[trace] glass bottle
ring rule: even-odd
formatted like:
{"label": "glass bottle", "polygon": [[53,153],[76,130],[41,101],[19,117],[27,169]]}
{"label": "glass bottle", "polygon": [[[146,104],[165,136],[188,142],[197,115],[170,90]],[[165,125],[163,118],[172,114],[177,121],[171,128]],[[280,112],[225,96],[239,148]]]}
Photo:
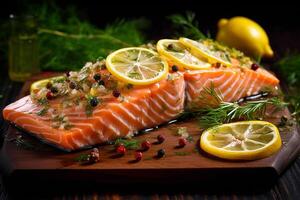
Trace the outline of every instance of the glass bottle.
{"label": "glass bottle", "polygon": [[9,75],[11,80],[18,81],[25,81],[33,75],[40,72],[38,54],[37,31],[37,22],[33,16],[18,16],[10,15],[10,20],[11,32],[9,40]]}

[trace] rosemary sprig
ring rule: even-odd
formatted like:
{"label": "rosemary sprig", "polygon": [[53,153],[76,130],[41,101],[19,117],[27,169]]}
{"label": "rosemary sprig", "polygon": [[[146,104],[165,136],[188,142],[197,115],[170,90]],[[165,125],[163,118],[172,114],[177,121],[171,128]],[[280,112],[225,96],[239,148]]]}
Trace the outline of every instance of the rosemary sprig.
{"label": "rosemary sprig", "polygon": [[232,102],[222,102],[217,108],[210,107],[198,110],[198,114],[202,113],[199,115],[198,119],[200,126],[206,128],[237,120],[242,119],[247,120],[262,119],[265,115],[266,109],[268,105],[276,106],[276,110],[279,110],[288,105],[284,102],[283,102],[277,97],[272,97],[274,98],[265,99],[254,101],[245,102],[245,103],[241,105],[235,102],[231,103]]}
{"label": "rosemary sprig", "polygon": [[247,120],[262,119],[265,115],[266,109],[268,105],[274,106],[275,108],[274,113],[282,109],[288,105],[288,103],[282,101],[279,97],[275,97],[264,99],[248,101],[240,103],[238,102],[225,102],[218,91],[217,92],[212,84],[210,88],[205,88],[200,96],[200,99],[206,97],[210,96],[213,102],[220,102],[216,105],[210,104],[203,108],[199,108],[195,109],[195,106],[192,111],[187,111],[180,117],[184,119],[188,117],[188,116],[192,116],[197,118],[200,126],[203,128],[208,128],[214,126],[223,124],[242,119]]}

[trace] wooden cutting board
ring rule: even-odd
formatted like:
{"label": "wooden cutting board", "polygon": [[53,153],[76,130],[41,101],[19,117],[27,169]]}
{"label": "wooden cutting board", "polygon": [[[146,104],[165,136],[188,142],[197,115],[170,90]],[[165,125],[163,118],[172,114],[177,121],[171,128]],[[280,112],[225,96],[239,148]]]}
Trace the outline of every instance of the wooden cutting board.
{"label": "wooden cutting board", "polygon": [[[4,144],[1,151],[1,161],[2,169],[9,179],[25,180],[32,179],[32,180],[87,181],[95,181],[101,183],[153,183],[157,182],[164,183],[181,183],[197,181],[217,181],[223,178],[227,178],[240,180],[247,178],[273,179],[279,176],[284,170],[298,155],[300,148],[300,141],[299,128],[294,124],[280,129],[283,145],[279,152],[272,156],[263,159],[252,161],[228,161],[211,156],[202,151],[199,147],[199,139],[201,132],[195,120],[191,120],[168,125],[147,133],[142,134],[134,138],[140,141],[147,140],[153,143],[152,147],[147,151],[143,153],[143,159],[139,162],[134,162],[134,150],[129,150],[126,155],[121,157],[116,154],[112,145],[106,145],[98,146],[100,153],[100,162],[90,165],[81,165],[74,160],[82,154],[90,152],[90,150],[86,150],[78,152],[66,153],[42,143],[36,139],[21,131],[11,126],[8,131]],[[178,148],[177,144],[179,136],[175,134],[178,127],[187,127],[188,133],[193,137],[193,141],[189,143],[183,148]],[[267,120],[278,124],[282,115],[289,115],[288,110],[284,110],[280,114]],[[33,80],[25,83],[19,97],[26,96],[29,92],[29,86]],[[28,148],[23,145],[17,145],[15,140],[20,134],[23,140],[32,146]],[[155,157],[158,150],[163,148],[166,152],[166,156],[159,159]],[[165,141],[161,144],[156,144],[158,134],[165,136]],[[36,76],[34,80],[56,75],[49,73]]]}

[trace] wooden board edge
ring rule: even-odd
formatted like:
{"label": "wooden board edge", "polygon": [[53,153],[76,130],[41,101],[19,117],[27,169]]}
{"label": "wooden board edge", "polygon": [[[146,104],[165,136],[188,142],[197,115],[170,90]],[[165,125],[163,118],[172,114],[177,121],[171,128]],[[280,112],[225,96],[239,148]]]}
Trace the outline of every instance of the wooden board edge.
{"label": "wooden board edge", "polygon": [[[274,161],[272,166],[278,175],[279,176],[283,173],[286,168],[299,156],[300,152],[300,129],[299,125],[295,124],[292,130],[292,132],[293,136],[292,136],[287,144],[284,144],[282,148],[286,148],[279,152],[276,160]],[[284,161],[281,160],[284,159]]]}

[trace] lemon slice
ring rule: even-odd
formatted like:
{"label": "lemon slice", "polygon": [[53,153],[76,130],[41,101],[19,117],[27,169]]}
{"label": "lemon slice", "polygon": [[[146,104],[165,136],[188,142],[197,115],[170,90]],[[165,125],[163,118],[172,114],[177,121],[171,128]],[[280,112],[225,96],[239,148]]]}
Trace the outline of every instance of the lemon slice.
{"label": "lemon slice", "polygon": [[157,53],[151,50],[144,48],[130,47],[132,48],[124,48],[116,51],[112,53],[107,57],[106,62],[107,69],[117,78],[122,81],[135,85],[146,85],[154,83],[159,81],[166,77],[168,72],[168,63],[161,59],[161,58]]}
{"label": "lemon slice", "polygon": [[179,41],[181,43],[185,46],[189,48],[194,51],[198,55],[204,58],[210,63],[212,64],[218,62],[229,67],[230,66],[232,65],[229,57],[225,52],[215,49],[213,45],[207,40],[197,41],[186,38],[180,38]]}
{"label": "lemon slice", "polygon": [[170,66],[176,65],[180,70],[189,69],[193,70],[210,68],[208,67],[212,66],[208,63],[194,56],[189,50],[189,48],[187,48],[183,45],[177,40],[165,39],[163,39],[158,41],[157,46],[157,50],[159,53],[161,55],[167,60]]}
{"label": "lemon slice", "polygon": [[46,86],[49,82],[57,80],[62,79],[65,77],[63,76],[57,76],[55,77],[50,78],[39,80],[40,81],[35,81],[35,82],[31,84],[30,90],[30,94],[36,93],[36,92],[45,87],[46,87]]}
{"label": "lemon slice", "polygon": [[201,148],[208,153],[213,155],[217,157],[234,160],[251,160],[263,158],[271,155],[280,149],[281,145],[281,140],[279,132],[276,126],[268,122],[262,121],[244,121],[234,123],[226,124],[214,127],[204,131],[201,137],[200,144]]}

